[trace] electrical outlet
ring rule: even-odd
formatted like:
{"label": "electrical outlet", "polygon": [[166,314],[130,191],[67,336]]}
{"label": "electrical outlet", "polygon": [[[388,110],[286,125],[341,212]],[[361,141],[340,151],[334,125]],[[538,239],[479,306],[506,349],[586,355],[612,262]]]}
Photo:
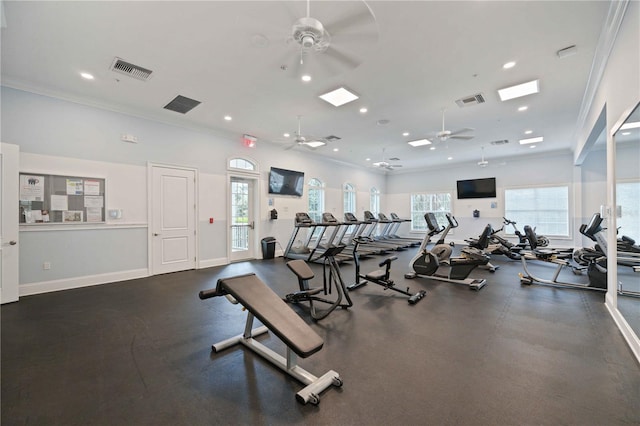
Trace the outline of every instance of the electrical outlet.
{"label": "electrical outlet", "polygon": [[43,265],[43,269],[46,270],[50,270],[51,268],[51,263],[49,262],[44,262]]}

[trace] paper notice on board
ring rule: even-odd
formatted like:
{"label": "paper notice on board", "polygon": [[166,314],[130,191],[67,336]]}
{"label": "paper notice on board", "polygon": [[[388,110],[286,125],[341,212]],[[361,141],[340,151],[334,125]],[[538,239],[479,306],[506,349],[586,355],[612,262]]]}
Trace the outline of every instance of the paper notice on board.
{"label": "paper notice on board", "polygon": [[95,196],[100,195],[100,181],[94,180],[85,179],[84,182],[84,194],[87,195],[91,195]]}
{"label": "paper notice on board", "polygon": [[45,177],[36,175],[20,175],[20,191],[19,195],[21,201],[44,201],[44,189]]}
{"label": "paper notice on board", "polygon": [[83,211],[63,211],[63,222],[82,222],[83,220]]}
{"label": "paper notice on board", "polygon": [[83,195],[83,180],[81,179],[66,179],[66,191],[67,195]]}
{"label": "paper notice on board", "polygon": [[96,207],[87,207],[86,212],[86,221],[89,222],[102,222],[102,208]]}
{"label": "paper notice on board", "polygon": [[84,200],[84,207],[89,208],[101,208],[104,206],[103,197],[101,196],[89,196],[85,195]]}
{"label": "paper notice on board", "polygon": [[68,197],[65,195],[51,195],[51,203],[50,210],[57,211],[63,211],[68,210]]}

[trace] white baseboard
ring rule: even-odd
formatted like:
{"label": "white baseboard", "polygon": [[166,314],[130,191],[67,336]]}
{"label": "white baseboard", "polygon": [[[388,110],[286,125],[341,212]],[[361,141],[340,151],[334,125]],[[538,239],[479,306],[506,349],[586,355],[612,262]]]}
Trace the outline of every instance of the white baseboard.
{"label": "white baseboard", "polygon": [[19,284],[19,296],[25,296],[51,292],[104,284],[133,279],[143,278],[149,276],[149,272],[147,268],[94,275],[63,279],[23,284]]}
{"label": "white baseboard", "polygon": [[203,260],[199,261],[198,269],[199,267],[199,269],[225,265],[229,264],[229,260],[225,257],[226,258],[220,258]]}
{"label": "white baseboard", "polygon": [[608,302],[605,305],[627,343],[632,352],[635,356],[639,364],[640,362],[640,340],[631,327],[627,322],[622,315],[617,309],[612,307]]}

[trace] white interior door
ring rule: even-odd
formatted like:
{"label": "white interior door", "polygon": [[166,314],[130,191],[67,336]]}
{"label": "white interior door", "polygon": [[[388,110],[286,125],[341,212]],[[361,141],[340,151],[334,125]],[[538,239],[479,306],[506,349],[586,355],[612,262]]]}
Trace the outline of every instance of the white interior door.
{"label": "white interior door", "polygon": [[151,264],[152,274],[159,274],[194,269],[196,265],[196,198],[195,194],[196,182],[196,170],[153,165],[151,174],[152,190],[150,230],[151,234]]}
{"label": "white interior door", "polygon": [[230,197],[229,204],[231,209],[230,218],[229,258],[231,262],[253,259],[255,258],[255,232],[254,199],[255,193],[254,186],[256,180],[236,177],[231,177],[230,184]]}
{"label": "white interior door", "polygon": [[0,148],[0,174],[1,178],[0,191],[0,210],[1,214],[0,227],[0,303],[16,302],[19,297],[19,255],[18,240],[19,232],[18,217],[19,195],[19,146],[1,143]]}

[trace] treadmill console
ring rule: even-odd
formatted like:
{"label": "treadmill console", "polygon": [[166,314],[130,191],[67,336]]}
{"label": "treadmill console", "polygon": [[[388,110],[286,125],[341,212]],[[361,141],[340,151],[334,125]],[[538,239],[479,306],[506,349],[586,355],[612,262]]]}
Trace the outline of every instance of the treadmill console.
{"label": "treadmill console", "polygon": [[297,212],[295,218],[295,225],[298,226],[309,226],[314,224],[314,222],[307,213],[303,212]]}

